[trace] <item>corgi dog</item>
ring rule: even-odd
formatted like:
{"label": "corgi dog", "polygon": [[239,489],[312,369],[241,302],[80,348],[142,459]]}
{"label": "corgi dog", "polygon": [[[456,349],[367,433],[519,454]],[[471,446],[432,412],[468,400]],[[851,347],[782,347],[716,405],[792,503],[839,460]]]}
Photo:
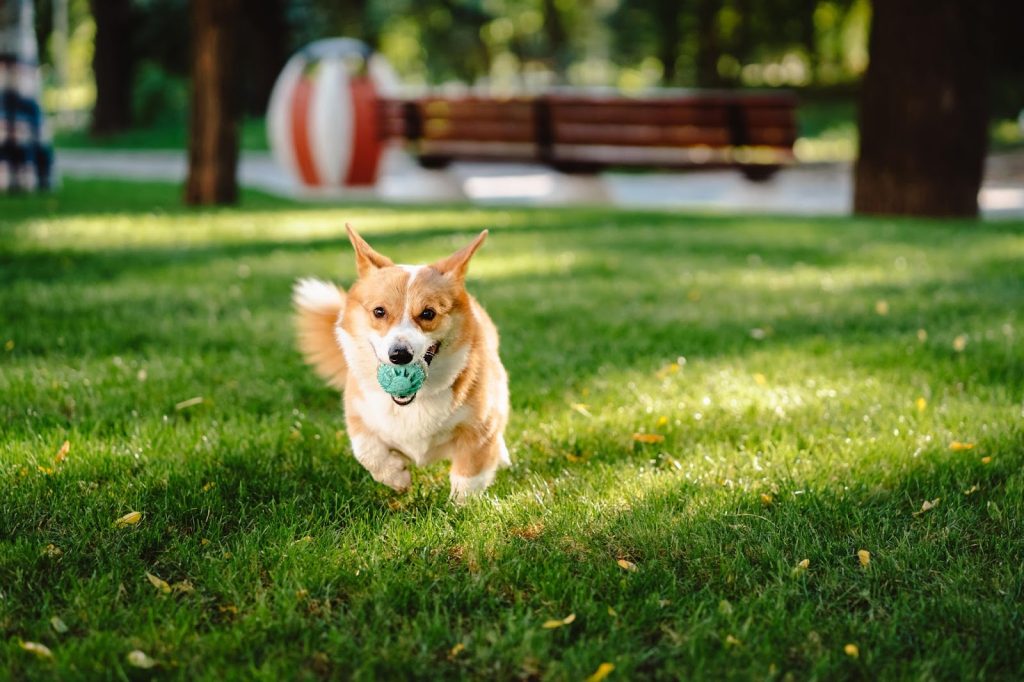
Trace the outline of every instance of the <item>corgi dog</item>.
{"label": "corgi dog", "polygon": [[[293,292],[299,347],[305,359],[329,385],[342,391],[347,429],[355,457],[375,480],[401,492],[410,488],[409,464],[424,466],[439,460],[450,460],[450,497],[458,502],[486,489],[494,480],[498,468],[511,464],[503,433],[509,417],[508,378],[499,356],[498,330],[480,304],[466,291],[464,282],[470,259],[488,236],[485,229],[468,246],[430,265],[397,265],[371,247],[351,226],[345,225],[354,250],[358,277],[347,291],[331,283],[309,278],[297,280]],[[393,396],[378,385],[378,369],[385,363],[402,366],[417,363],[427,371],[422,385],[413,395]]]}

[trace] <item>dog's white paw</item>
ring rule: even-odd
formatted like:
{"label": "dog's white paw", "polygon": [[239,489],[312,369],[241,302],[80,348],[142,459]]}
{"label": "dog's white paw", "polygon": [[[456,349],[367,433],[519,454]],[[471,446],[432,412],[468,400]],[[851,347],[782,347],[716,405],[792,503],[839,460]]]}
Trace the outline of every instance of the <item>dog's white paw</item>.
{"label": "dog's white paw", "polygon": [[381,474],[377,479],[380,482],[399,492],[406,492],[411,486],[411,473],[406,467],[395,470],[390,470]]}
{"label": "dog's white paw", "polygon": [[450,475],[450,499],[456,503],[463,503],[473,496],[482,493],[493,481],[497,472],[493,469],[473,476],[461,476],[454,473]]}

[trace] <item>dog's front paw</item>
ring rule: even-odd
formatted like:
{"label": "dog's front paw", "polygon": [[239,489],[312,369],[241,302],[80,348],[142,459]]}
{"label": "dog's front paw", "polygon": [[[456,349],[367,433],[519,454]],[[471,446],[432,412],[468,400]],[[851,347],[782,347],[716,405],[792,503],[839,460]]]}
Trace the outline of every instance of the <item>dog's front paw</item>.
{"label": "dog's front paw", "polygon": [[380,482],[388,486],[398,492],[407,492],[411,486],[411,472],[405,467],[398,469],[385,472],[380,476],[375,478]]}

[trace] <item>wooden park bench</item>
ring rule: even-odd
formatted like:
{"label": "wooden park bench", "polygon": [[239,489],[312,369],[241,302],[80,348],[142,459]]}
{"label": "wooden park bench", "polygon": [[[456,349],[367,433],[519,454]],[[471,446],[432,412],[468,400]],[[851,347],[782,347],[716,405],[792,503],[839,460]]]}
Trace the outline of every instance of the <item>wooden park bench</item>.
{"label": "wooden park bench", "polygon": [[594,173],[611,168],[674,169],[736,167],[749,179],[762,182],[772,176],[779,168],[793,162],[793,147],[796,137],[796,98],[790,94],[766,93],[701,92],[692,94],[639,98],[562,94],[504,99],[481,97],[442,98],[433,96],[409,100],[381,100],[379,133],[386,139],[403,139],[424,168],[438,169],[458,160],[534,162],[568,173]]}

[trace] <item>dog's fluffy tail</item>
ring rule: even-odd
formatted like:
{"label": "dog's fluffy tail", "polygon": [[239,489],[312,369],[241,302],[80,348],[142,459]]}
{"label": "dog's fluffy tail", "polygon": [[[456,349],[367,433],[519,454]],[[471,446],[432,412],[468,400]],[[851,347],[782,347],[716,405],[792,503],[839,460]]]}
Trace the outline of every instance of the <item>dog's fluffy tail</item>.
{"label": "dog's fluffy tail", "polygon": [[347,363],[335,335],[335,329],[345,305],[345,293],[339,286],[316,279],[306,278],[297,281],[293,289],[293,302],[296,312],[296,321],[299,348],[305,359],[328,384],[340,390],[344,388],[347,372]]}

